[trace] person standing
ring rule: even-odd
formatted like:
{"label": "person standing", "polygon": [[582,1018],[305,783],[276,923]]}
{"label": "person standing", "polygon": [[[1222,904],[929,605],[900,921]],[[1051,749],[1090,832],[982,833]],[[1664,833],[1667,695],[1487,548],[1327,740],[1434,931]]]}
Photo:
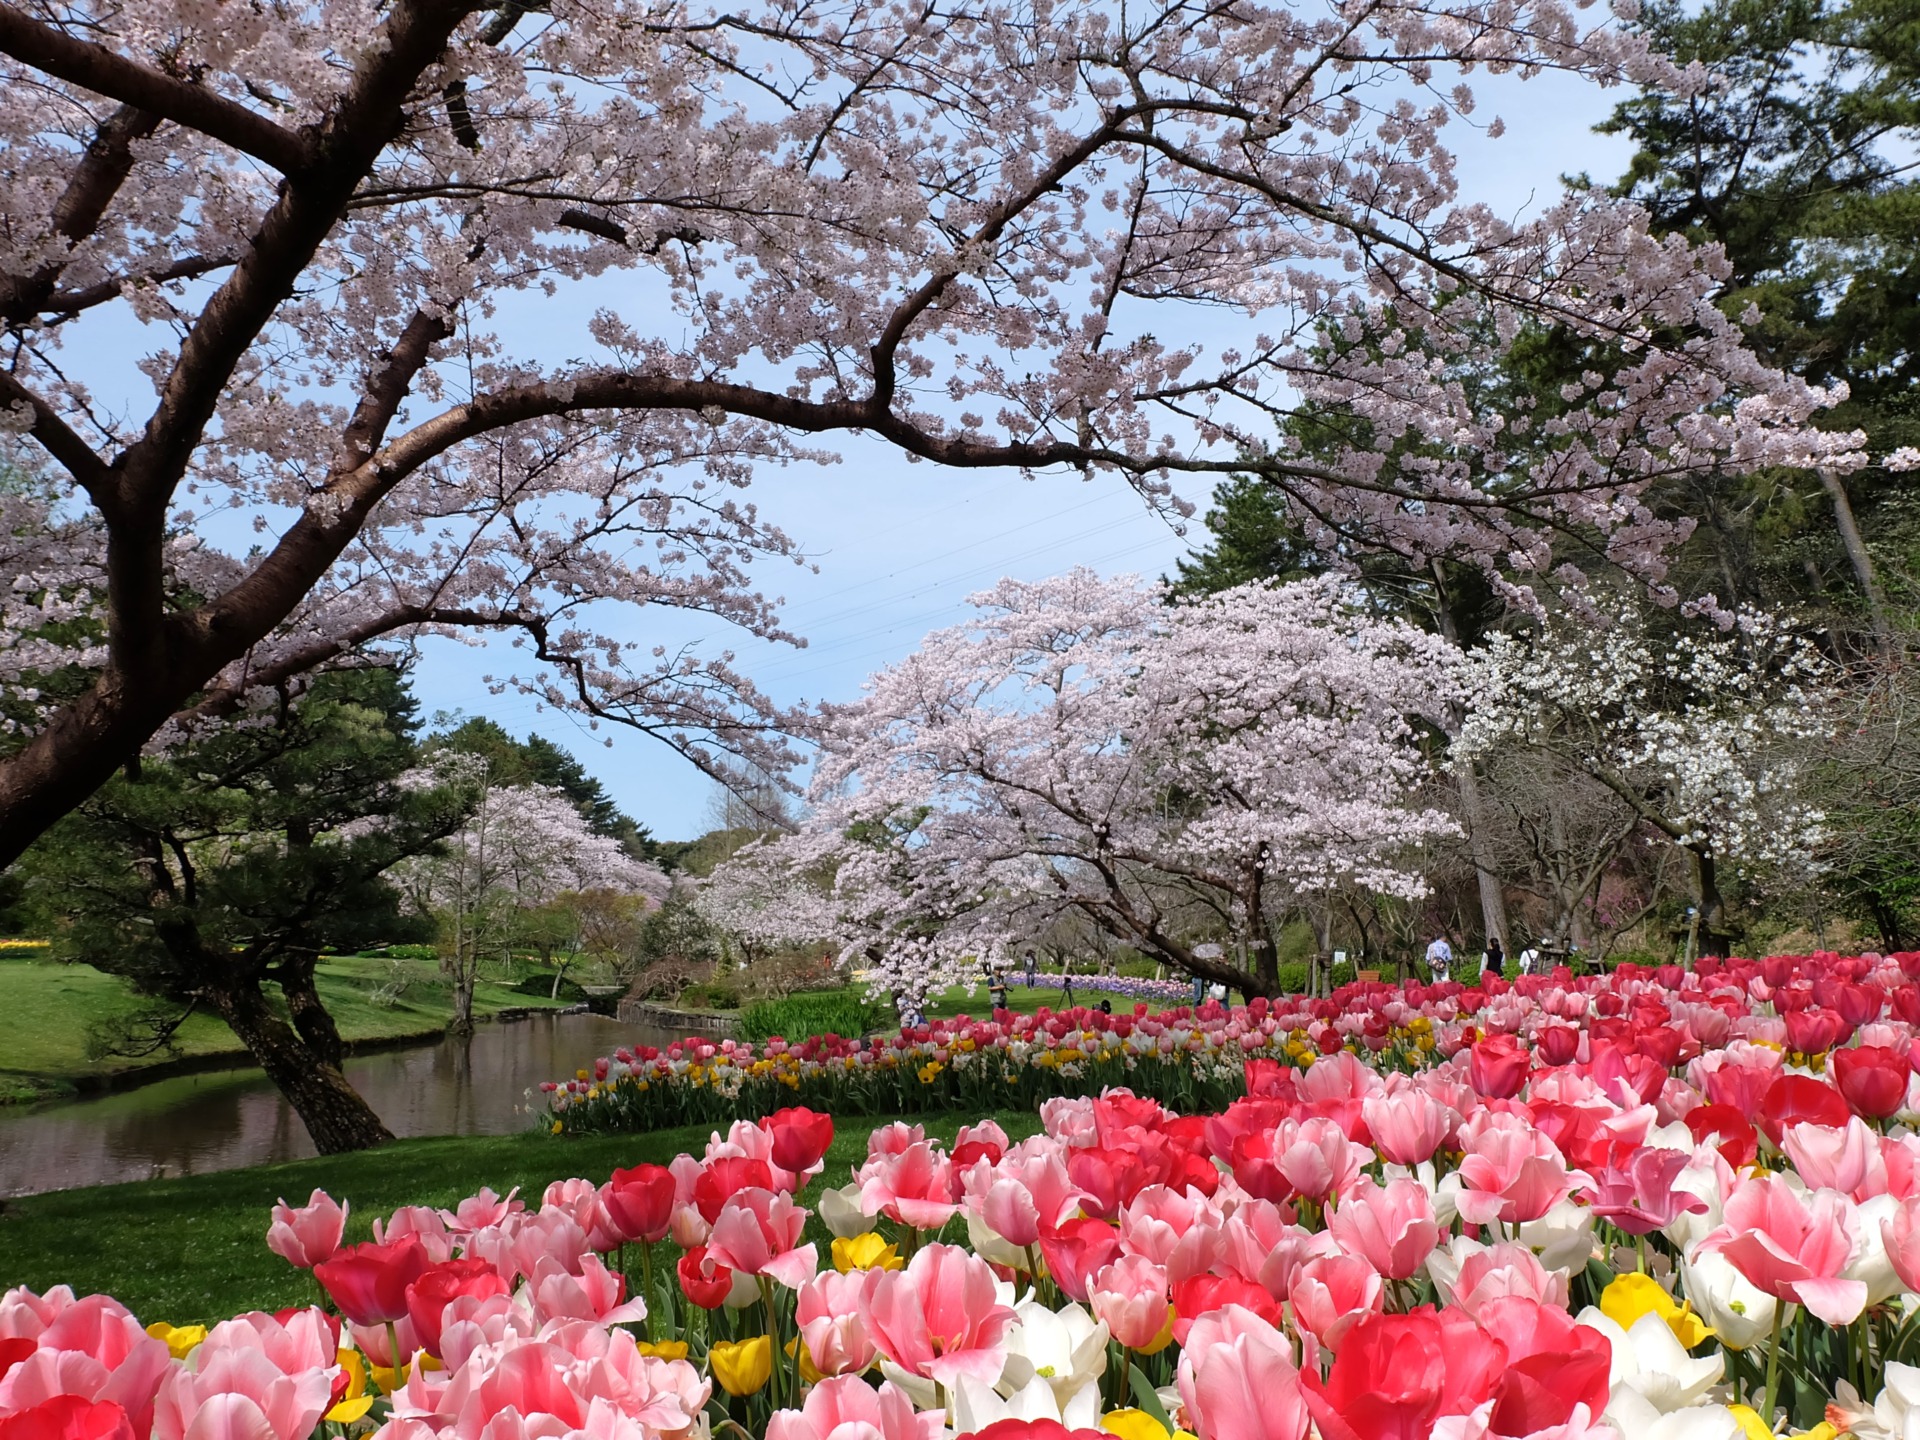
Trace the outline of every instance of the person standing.
{"label": "person standing", "polygon": [[1028,948],[1025,953],[1025,980],[1026,988],[1031,989],[1035,988],[1037,979],[1036,970],[1036,957],[1033,948]]}
{"label": "person standing", "polygon": [[1425,957],[1432,979],[1437,983],[1450,979],[1451,966],[1453,958],[1451,947],[1445,936],[1436,938],[1427,948]]}
{"label": "person standing", "polygon": [[1501,940],[1497,935],[1489,936],[1485,952],[1483,974],[1490,973],[1497,975],[1504,975],[1505,956]]}

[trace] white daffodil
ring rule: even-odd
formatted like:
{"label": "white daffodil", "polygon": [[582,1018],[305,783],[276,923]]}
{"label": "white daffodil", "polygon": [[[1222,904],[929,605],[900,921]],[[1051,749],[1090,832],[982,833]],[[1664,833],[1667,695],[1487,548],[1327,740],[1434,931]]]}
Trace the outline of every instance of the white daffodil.
{"label": "white daffodil", "polygon": [[1886,1367],[1883,1389],[1870,1410],[1865,1408],[1851,1386],[1843,1382],[1839,1386],[1834,1408],[1843,1412],[1848,1421],[1845,1433],[1860,1440],[1920,1440],[1920,1368],[1892,1361]]}
{"label": "white daffodil", "polygon": [[1699,1405],[1662,1414],[1633,1390],[1619,1390],[1610,1401],[1605,1418],[1621,1436],[1634,1440],[1744,1440],[1745,1432],[1738,1417],[1724,1405]]}
{"label": "white daffodil", "polygon": [[1109,1332],[1105,1322],[1098,1322],[1078,1303],[1070,1303],[1056,1313],[1031,1298],[1014,1307],[1016,1322],[1007,1335],[1008,1357],[997,1389],[1003,1397],[1012,1395],[1037,1378],[1049,1386],[1062,1406],[1082,1387],[1105,1373]]}
{"label": "white daffodil", "polygon": [[1655,1311],[1644,1314],[1626,1330],[1595,1307],[1587,1307],[1577,1318],[1579,1323],[1596,1329],[1608,1338],[1612,1352],[1610,1412],[1624,1389],[1638,1395],[1658,1413],[1671,1413],[1696,1405],[1724,1374],[1724,1356],[1717,1348],[1711,1355],[1695,1358],[1684,1348],[1665,1319]]}
{"label": "white daffodil", "polygon": [[1717,1252],[1709,1252],[1681,1262],[1680,1273],[1683,1292],[1695,1311],[1714,1331],[1722,1346],[1742,1351],[1770,1334],[1777,1301],[1748,1282],[1733,1265]]}

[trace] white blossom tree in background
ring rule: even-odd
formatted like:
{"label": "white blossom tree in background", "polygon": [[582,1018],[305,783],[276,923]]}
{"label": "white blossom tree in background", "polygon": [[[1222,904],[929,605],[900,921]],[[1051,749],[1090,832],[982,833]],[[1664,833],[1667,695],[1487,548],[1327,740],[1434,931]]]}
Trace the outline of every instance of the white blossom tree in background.
{"label": "white blossom tree in background", "polygon": [[829,893],[831,876],[801,874],[777,845],[761,842],[748,845],[721,863],[694,893],[693,906],[709,923],[739,946],[743,964],[749,967],[771,951],[797,948],[835,939],[840,927]]}
{"label": "white blossom tree in background", "polygon": [[1471,657],[1469,685],[1477,704],[1453,741],[1452,756],[1461,764],[1520,745],[1557,758],[1598,782],[1686,854],[1692,866],[1698,943],[1704,953],[1726,952],[1722,867],[1806,867],[1822,840],[1822,814],[1804,791],[1810,768],[1834,727],[1830,668],[1813,645],[1774,617],[1743,612],[1724,630],[1699,622],[1654,626],[1643,613],[1629,610],[1600,625],[1562,619],[1531,635],[1496,635]]}
{"label": "white blossom tree in background", "polygon": [[[733,757],[782,768],[778,713],[735,667],[635,636],[634,609],[701,610],[763,637],[784,633],[751,570],[795,547],[735,495],[757,472],[844,433],[944,466],[1109,473],[1167,504],[1169,476],[1248,473],[1275,487],[1319,547],[1461,557],[1511,586],[1570,584],[1569,556],[1597,556],[1657,586],[1665,547],[1687,527],[1644,502],[1664,480],[1772,465],[1857,465],[1857,438],[1808,428],[1829,394],[1762,365],[1715,304],[1723,259],[1648,232],[1643,211],[1594,186],[1516,222],[1460,191],[1445,131],[1477,126],[1471,81],[1485,73],[1693,86],[1612,14],[1560,0],[1260,0],[958,4],[935,15],[874,0],[711,8],[692,0],[294,0],[269,6],[0,0],[0,423],[30,438],[52,469],[52,503],[5,501],[0,671],[15,726],[0,757],[0,864],[7,864],[143,747],[379,641],[496,630],[525,642],[526,668],[497,682],[657,736],[718,771]],[[1588,367],[1560,395],[1492,414],[1457,376],[1493,372],[1526,331],[1549,331]],[[1276,439],[1285,415],[1306,406],[1352,414],[1356,438],[1309,456]],[[564,287],[570,306],[541,308],[538,356],[508,322]],[[60,639],[52,623],[75,607],[101,614],[99,629]],[[137,322],[152,339],[130,367],[127,335]],[[594,313],[570,335],[544,317]]]}
{"label": "white blossom tree in background", "polygon": [[388,876],[416,911],[435,916],[443,927],[442,966],[453,987],[454,1033],[471,1032],[473,996],[483,960],[499,955],[512,932],[516,914],[571,892],[612,891],[642,896],[657,905],[665,901],[670,883],[657,867],[630,858],[615,839],[595,833],[562,791],[539,785],[495,786],[484,784],[484,761],[452,752],[439,758],[438,774],[452,768],[480,781],[477,801],[467,824],[447,841],[442,853],[415,857],[394,868]]}
{"label": "white blossom tree in background", "polygon": [[[828,874],[845,952],[915,1004],[935,982],[977,980],[980,962],[1072,913],[1152,957],[1255,994],[1279,991],[1273,923],[1302,902],[1354,884],[1411,897],[1423,888],[1415,866],[1420,841],[1454,832],[1450,818],[1410,802],[1428,768],[1415,722],[1435,719],[1457,695],[1457,653],[1443,641],[1402,622],[1378,620],[1339,579],[1237,589],[1171,604],[1160,589],[1079,570],[1036,584],[1008,580],[972,598],[979,617],[928,637],[915,655],[873,676],[862,701],[823,713],[812,812],[798,834],[765,849],[800,873]],[[1225,933],[1245,948],[1247,970],[1194,947]]]}

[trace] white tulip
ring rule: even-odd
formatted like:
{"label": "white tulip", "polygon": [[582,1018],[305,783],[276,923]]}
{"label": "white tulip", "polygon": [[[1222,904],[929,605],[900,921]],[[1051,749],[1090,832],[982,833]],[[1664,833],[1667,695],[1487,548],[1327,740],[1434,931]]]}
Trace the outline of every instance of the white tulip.
{"label": "white tulip", "polygon": [[1003,1397],[1025,1388],[1036,1376],[1051,1387],[1063,1407],[1074,1392],[1105,1373],[1109,1327],[1097,1321],[1081,1306],[1071,1302],[1056,1313],[1031,1298],[1014,1307],[1016,1320],[1007,1337],[1007,1361],[997,1388]]}
{"label": "white tulip", "polygon": [[1053,1420],[1071,1429],[1098,1429],[1102,1404],[1097,1382],[1089,1380],[1061,1395],[1047,1378],[1036,1375],[1024,1385],[1003,1397],[992,1387],[963,1374],[956,1379],[953,1394],[954,1429],[960,1435],[972,1434],[998,1421],[1010,1419],[1026,1422]]}
{"label": "white tulip", "polygon": [[850,1239],[875,1229],[873,1220],[861,1211],[858,1200],[859,1184],[853,1183],[838,1189],[827,1189],[822,1192],[818,1208],[819,1217],[836,1238]]}
{"label": "white tulip", "polygon": [[1630,1440],[1744,1440],[1745,1433],[1738,1418],[1727,1407],[1720,1405],[1701,1405],[1662,1414],[1636,1392],[1623,1389],[1610,1400],[1606,1418],[1619,1433]]}

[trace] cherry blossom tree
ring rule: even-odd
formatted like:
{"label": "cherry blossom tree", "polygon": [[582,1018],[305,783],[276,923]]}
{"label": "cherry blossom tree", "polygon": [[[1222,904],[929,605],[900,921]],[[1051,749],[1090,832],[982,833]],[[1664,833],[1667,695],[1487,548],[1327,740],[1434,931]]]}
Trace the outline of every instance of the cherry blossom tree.
{"label": "cherry blossom tree", "polygon": [[[830,874],[846,954],[915,1003],[939,979],[973,980],[981,962],[1073,913],[1155,958],[1255,994],[1279,991],[1274,922],[1303,902],[1353,884],[1413,897],[1423,890],[1417,867],[1420,842],[1454,832],[1445,814],[1410,803],[1428,767],[1416,721],[1437,719],[1456,696],[1457,652],[1436,636],[1370,615],[1362,597],[1336,577],[1170,602],[1162,590],[1079,570],[1036,585],[1009,580],[973,598],[979,617],[928,637],[916,654],[870,679],[864,700],[823,715],[812,813],[798,834],[768,847],[799,871]],[[1225,933],[1247,953],[1247,970],[1201,943]]]}
{"label": "cherry blossom tree", "polygon": [[1456,764],[1519,746],[1567,761],[1608,789],[1686,855],[1693,866],[1699,944],[1705,953],[1724,953],[1728,938],[1721,876],[1724,865],[1804,867],[1822,840],[1823,816],[1808,796],[1809,769],[1835,725],[1831,668],[1813,645],[1776,617],[1743,611],[1723,630],[1696,621],[1673,629],[1629,608],[1599,628],[1585,621],[1561,620],[1532,635],[1497,635],[1471,657],[1470,688],[1479,699],[1451,747]]}
{"label": "cherry blossom tree", "polygon": [[[807,437],[858,434],[937,465],[1111,472],[1166,505],[1176,473],[1248,473],[1273,486],[1330,553],[1384,545],[1417,559],[1445,551],[1526,583],[1581,554],[1656,581],[1673,528],[1640,500],[1663,477],[1774,464],[1853,466],[1856,441],[1807,428],[1825,393],[1763,367],[1714,305],[1719,256],[1649,235],[1637,207],[1585,191],[1518,223],[1459,193],[1445,131],[1474,125],[1474,75],[1543,72],[1688,87],[1617,21],[1564,0],[1416,0],[956,6],[932,13],[864,0],[709,8],[689,0],[301,0],[250,8],[188,0],[0,0],[0,414],[56,468],[54,505],[8,505],[0,684],[30,701],[0,765],[0,864],[145,747],[368,644],[426,634],[512,632],[528,662],[497,681],[660,736],[719,772],[735,756],[778,767],[775,710],[729,662],[630,641],[626,607],[699,609],[761,636],[783,633],[751,567],[795,548],[735,493],[758,470],[812,454]],[[1525,329],[1552,330],[1590,366],[1550,411],[1483,414],[1457,375],[1492,368]],[[598,312],[579,334],[543,334],[556,362],[514,349],[499,315],[563,287]],[[1276,438],[1279,418],[1302,404],[1354,413],[1360,438],[1309,457]],[[101,622],[49,657],[57,617],[87,599]],[[1226,314],[1240,331],[1211,349],[1196,338]],[[1328,326],[1370,343],[1327,347]],[[131,322],[154,338],[128,358]]]}
{"label": "cherry blossom tree", "polygon": [[[552,901],[562,893],[604,890],[640,895],[657,905],[664,902],[670,887],[666,876],[656,867],[630,858],[615,839],[595,833],[567,797],[557,789],[538,785],[482,786],[469,821],[436,853],[409,858],[388,873],[416,912],[436,916],[444,929],[443,966],[453,985],[454,1033],[471,1032],[473,994],[483,960],[502,949],[516,913]],[[449,751],[427,775],[440,784],[457,784],[476,768],[476,757]]]}
{"label": "cherry blossom tree", "polygon": [[737,942],[749,967],[760,954],[782,947],[796,948],[835,938],[839,928],[829,894],[830,878],[798,873],[777,846],[763,842],[751,844],[721,863],[694,893],[693,906],[711,925]]}

